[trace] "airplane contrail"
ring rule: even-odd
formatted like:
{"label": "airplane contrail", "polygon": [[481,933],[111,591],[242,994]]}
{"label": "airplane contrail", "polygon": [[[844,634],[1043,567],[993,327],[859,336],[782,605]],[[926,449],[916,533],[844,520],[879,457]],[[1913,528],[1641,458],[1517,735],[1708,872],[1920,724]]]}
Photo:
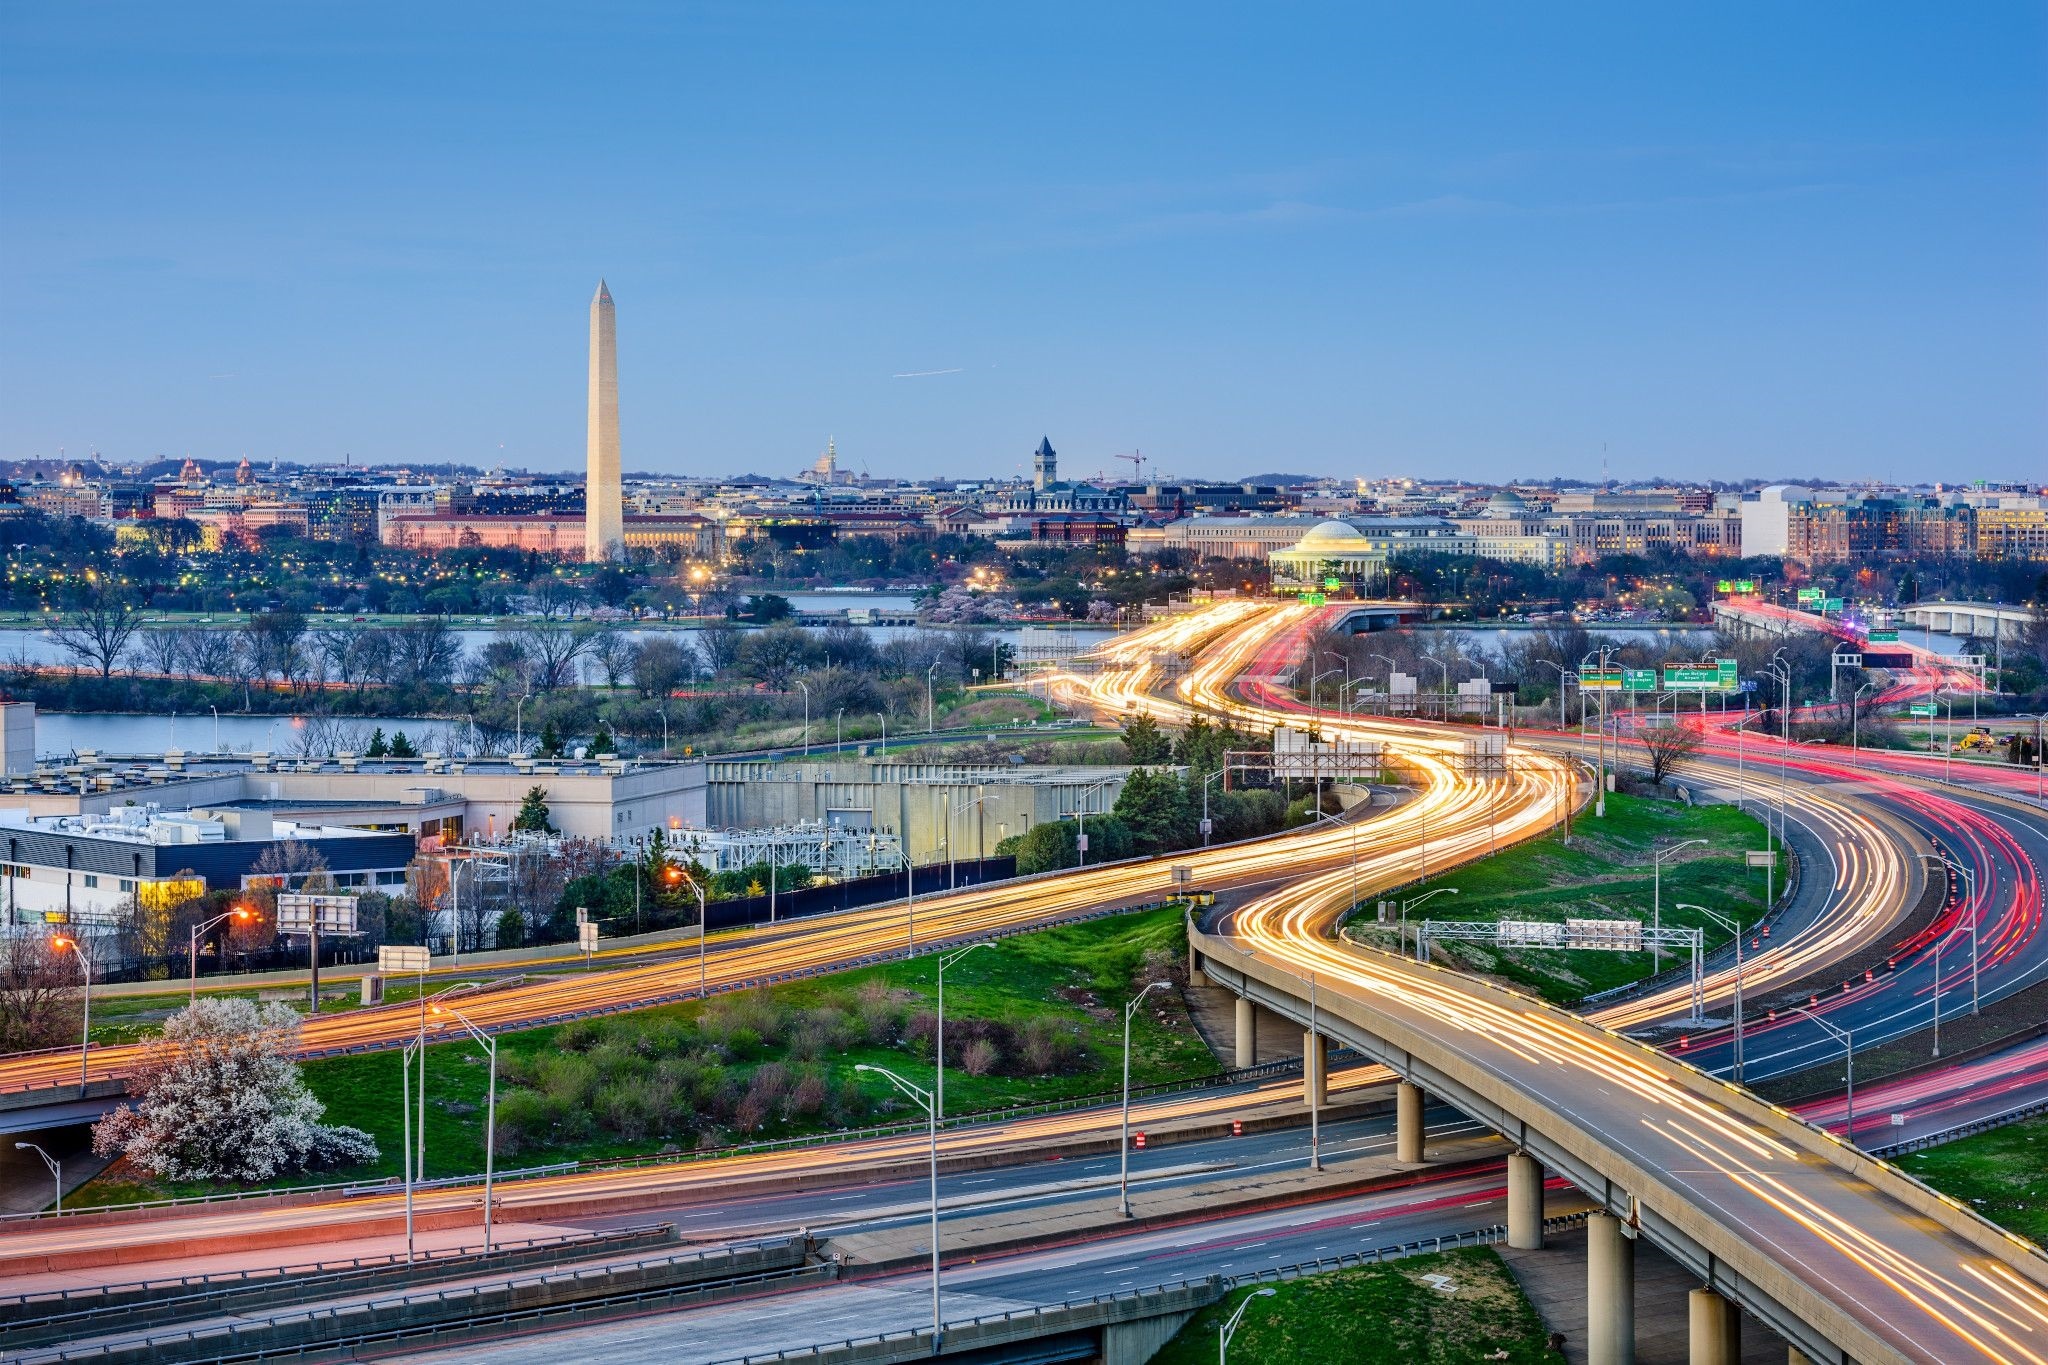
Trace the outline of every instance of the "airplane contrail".
{"label": "airplane contrail", "polygon": [[953,368],[940,369],[893,374],[892,378],[903,379],[936,376],[964,372],[964,367],[957,367]]}

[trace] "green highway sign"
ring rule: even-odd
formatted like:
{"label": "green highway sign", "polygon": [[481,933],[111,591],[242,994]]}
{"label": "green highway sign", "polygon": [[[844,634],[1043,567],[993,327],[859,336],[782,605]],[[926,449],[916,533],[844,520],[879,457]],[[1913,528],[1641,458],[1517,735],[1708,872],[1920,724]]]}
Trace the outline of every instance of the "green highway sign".
{"label": "green highway sign", "polygon": [[1808,603],[1822,600],[1824,596],[1823,590],[1816,588],[1802,588],[1797,590],[1797,600],[1801,603]]}
{"label": "green highway sign", "polygon": [[1342,581],[1339,577],[1331,576],[1324,579],[1324,588],[1329,591],[1338,591],[1342,586]]}
{"label": "green highway sign", "polygon": [[1582,689],[1601,690],[1622,690],[1624,683],[1624,671],[1619,669],[1598,670],[1598,669],[1579,671],[1579,681]]}
{"label": "green highway sign", "polygon": [[1832,597],[1822,599],[1822,612],[1829,612],[1840,613],[1844,608],[1844,599]]}
{"label": "green highway sign", "polygon": [[1324,593],[1317,592],[1304,594],[1301,599],[1305,604],[1315,606],[1322,606],[1327,604],[1327,599]]}
{"label": "green highway sign", "polygon": [[1716,591],[1721,594],[1729,594],[1734,592],[1734,586],[1731,580],[1718,580],[1716,586]]}
{"label": "green highway sign", "polygon": [[1754,595],[1757,587],[1755,580],[1735,580],[1735,592],[1740,595]]}
{"label": "green highway sign", "polygon": [[1872,643],[1896,643],[1899,638],[1899,632],[1895,629],[1873,629],[1868,633],[1867,640]]}
{"label": "green highway sign", "polygon": [[1932,704],[1915,704],[1909,707],[1909,714],[1914,717],[1927,718],[1933,718],[1937,713],[1937,707]]}
{"label": "green highway sign", "polygon": [[1657,677],[1655,669],[1624,669],[1623,674],[1623,691],[1631,693],[1653,693],[1657,687]]}
{"label": "green highway sign", "polygon": [[1699,665],[1681,665],[1667,666],[1664,671],[1664,686],[1666,690],[1717,691],[1732,691],[1738,687],[1738,663],[1732,659],[1718,659]]}

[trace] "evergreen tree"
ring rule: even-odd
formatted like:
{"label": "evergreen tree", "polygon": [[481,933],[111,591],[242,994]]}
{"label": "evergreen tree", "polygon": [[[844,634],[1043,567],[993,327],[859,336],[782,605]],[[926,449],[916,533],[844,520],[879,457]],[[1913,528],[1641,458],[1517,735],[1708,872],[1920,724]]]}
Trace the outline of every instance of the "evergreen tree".
{"label": "evergreen tree", "polygon": [[373,732],[365,751],[365,757],[372,758],[383,758],[389,755],[391,751],[381,727],[376,727]]}
{"label": "evergreen tree", "polygon": [[1125,718],[1121,738],[1130,761],[1135,764],[1154,765],[1169,762],[1172,756],[1172,745],[1153,718],[1145,713]]}
{"label": "evergreen tree", "polygon": [[589,752],[593,755],[617,753],[617,746],[606,725],[601,720],[589,746]]}
{"label": "evergreen tree", "polygon": [[549,718],[546,722],[539,740],[536,755],[543,758],[559,758],[562,753],[562,738],[553,719]]}
{"label": "evergreen tree", "polygon": [[511,827],[516,830],[552,833],[557,832],[551,822],[544,786],[535,785],[528,790]]}
{"label": "evergreen tree", "polygon": [[1187,847],[1198,841],[1198,826],[1189,813],[1186,788],[1176,775],[1167,771],[1141,768],[1129,774],[1112,813],[1128,828],[1136,853],[1150,855]]}
{"label": "evergreen tree", "polygon": [[390,744],[390,756],[394,758],[407,759],[419,757],[418,752],[402,730],[394,732]]}

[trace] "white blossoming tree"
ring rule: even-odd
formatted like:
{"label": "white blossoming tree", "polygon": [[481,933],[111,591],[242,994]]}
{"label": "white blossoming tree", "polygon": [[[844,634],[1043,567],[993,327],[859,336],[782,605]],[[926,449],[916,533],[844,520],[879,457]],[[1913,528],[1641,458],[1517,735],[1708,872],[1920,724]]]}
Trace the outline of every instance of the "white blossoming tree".
{"label": "white blossoming tree", "polygon": [[294,1057],[300,1019],[287,1005],[210,999],[200,1001],[170,1017],[161,1036],[148,1041],[130,1083],[136,1102],[111,1113],[93,1129],[93,1149],[99,1155],[123,1155],[154,1175],[165,1179],[260,1181],[310,1168],[352,1164],[375,1159],[379,1150],[370,1135],[353,1127],[321,1125],[325,1107],[307,1088]]}

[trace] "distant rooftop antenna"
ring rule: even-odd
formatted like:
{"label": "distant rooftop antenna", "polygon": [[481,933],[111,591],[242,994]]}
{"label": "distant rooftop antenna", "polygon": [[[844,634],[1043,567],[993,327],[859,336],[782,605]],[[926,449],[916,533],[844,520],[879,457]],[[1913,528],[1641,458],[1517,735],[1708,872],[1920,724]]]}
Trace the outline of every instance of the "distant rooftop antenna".
{"label": "distant rooftop antenna", "polygon": [[1608,444],[1603,441],[1602,450],[1602,466],[1601,475],[1603,485],[1609,481],[1608,458]]}

